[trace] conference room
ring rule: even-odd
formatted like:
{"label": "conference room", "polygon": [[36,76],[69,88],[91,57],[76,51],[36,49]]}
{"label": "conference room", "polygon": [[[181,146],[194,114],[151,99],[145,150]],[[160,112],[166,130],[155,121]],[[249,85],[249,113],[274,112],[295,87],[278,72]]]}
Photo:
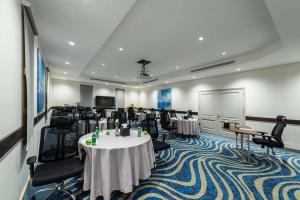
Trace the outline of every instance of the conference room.
{"label": "conference room", "polygon": [[127,200],[158,199],[166,200],[231,199],[300,199],[300,25],[300,1],[260,0],[108,0],[2,0],[0,6],[0,86],[2,97],[0,101],[0,200]]}

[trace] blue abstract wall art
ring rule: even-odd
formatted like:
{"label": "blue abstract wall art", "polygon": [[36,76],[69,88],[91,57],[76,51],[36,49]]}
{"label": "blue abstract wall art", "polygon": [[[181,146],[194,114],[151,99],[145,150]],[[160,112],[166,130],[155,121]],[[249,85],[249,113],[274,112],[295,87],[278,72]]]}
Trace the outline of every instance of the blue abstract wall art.
{"label": "blue abstract wall art", "polygon": [[162,89],[158,91],[157,103],[158,105],[157,104],[158,109],[171,109],[172,107],[172,89],[170,88],[165,88],[167,89]]}
{"label": "blue abstract wall art", "polygon": [[39,50],[38,49],[37,72],[37,113],[43,112],[44,111],[45,101],[45,64],[43,59],[41,55]]}

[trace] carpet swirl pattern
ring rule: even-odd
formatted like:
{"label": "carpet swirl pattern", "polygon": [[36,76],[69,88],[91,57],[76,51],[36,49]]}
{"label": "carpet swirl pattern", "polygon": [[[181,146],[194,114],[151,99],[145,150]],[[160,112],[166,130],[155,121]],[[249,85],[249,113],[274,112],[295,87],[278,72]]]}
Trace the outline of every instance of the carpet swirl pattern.
{"label": "carpet swirl pattern", "polygon": [[[152,173],[151,177],[147,180],[141,181],[140,185],[134,189],[134,191],[128,194],[123,194],[119,192],[114,192],[111,199],[126,199],[130,200],[139,199],[164,199],[162,200],[177,199],[185,200],[192,199],[275,199],[300,199],[300,155],[298,154],[285,151],[280,151],[280,156],[286,161],[283,165],[276,159],[270,158],[266,159],[262,159],[256,156],[252,156],[250,162],[241,162],[241,151],[235,148],[235,140],[210,134],[201,134],[201,137],[191,138],[181,138],[166,140],[171,145],[171,149],[162,152],[162,157],[167,160],[167,164],[158,166]],[[70,184],[69,189],[76,193],[78,199],[89,199],[88,192],[81,192],[81,183],[76,179],[67,180]],[[252,150],[260,150],[260,147],[252,145]],[[97,198],[102,200],[102,197]]]}

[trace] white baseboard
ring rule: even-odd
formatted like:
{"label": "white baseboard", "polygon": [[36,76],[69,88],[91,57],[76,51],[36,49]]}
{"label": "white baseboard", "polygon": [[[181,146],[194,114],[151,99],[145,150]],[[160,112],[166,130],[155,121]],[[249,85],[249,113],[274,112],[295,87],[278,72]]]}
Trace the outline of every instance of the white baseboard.
{"label": "white baseboard", "polygon": [[24,196],[28,187],[29,182],[30,180],[30,176],[28,176],[28,177],[23,188],[19,198],[19,200],[23,200],[24,198]]}

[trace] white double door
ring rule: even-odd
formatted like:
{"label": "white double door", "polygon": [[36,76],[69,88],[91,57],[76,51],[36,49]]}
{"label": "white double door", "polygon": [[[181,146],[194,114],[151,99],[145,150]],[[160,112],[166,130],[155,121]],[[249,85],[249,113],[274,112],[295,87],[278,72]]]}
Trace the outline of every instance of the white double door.
{"label": "white double door", "polygon": [[244,95],[244,89],[228,89],[226,90],[221,90],[203,91],[199,92],[199,102],[198,115],[201,126],[202,131],[218,133],[230,133],[223,129],[224,121],[232,123],[239,123],[243,125],[245,120],[245,111],[244,106],[245,108]]}

